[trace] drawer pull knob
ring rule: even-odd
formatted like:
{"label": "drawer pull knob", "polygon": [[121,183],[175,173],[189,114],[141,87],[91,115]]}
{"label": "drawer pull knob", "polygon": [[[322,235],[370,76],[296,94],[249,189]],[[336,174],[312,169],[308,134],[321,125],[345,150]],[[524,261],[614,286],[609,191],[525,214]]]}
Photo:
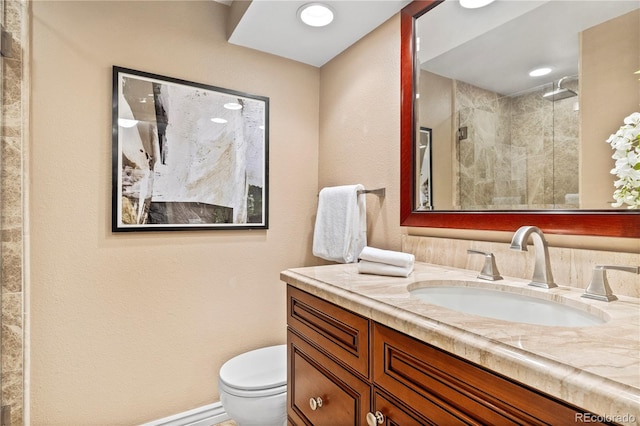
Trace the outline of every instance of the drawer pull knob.
{"label": "drawer pull knob", "polygon": [[376,413],[374,414],[370,412],[366,414],[366,419],[368,426],[375,426],[379,424],[383,424],[385,419],[384,420],[384,416],[380,411],[376,411]]}
{"label": "drawer pull knob", "polygon": [[311,398],[309,402],[310,404],[310,408],[314,411],[322,407],[323,402],[320,396],[315,398]]}

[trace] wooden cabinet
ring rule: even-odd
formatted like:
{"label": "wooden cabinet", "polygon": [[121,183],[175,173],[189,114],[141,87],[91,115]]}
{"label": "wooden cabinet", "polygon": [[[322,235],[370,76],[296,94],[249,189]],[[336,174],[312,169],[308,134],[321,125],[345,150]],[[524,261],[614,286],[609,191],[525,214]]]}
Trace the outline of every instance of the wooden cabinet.
{"label": "wooden cabinet", "polygon": [[333,426],[362,425],[485,425],[510,425],[572,424],[586,412],[444,351],[288,285],[288,420],[291,425],[329,425]]}

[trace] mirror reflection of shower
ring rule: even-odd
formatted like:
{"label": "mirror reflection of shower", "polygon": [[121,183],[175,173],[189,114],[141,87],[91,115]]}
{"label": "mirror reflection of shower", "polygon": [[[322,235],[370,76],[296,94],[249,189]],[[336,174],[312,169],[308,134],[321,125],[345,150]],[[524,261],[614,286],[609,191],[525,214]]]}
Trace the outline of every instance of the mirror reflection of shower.
{"label": "mirror reflection of shower", "polygon": [[579,207],[579,172],[578,168],[579,134],[578,75],[561,78],[526,91],[504,96],[460,81],[455,81],[455,107],[457,119],[457,128],[466,130],[465,138],[456,138],[456,151],[458,174],[456,193],[456,208],[467,210],[493,210],[575,208]]}

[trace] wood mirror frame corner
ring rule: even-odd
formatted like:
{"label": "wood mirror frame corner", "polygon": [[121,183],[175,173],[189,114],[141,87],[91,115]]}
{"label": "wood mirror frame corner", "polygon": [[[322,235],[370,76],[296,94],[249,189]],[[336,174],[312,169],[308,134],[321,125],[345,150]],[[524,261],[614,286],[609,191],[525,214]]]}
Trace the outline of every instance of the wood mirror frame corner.
{"label": "wood mirror frame corner", "polygon": [[514,231],[522,225],[536,225],[546,233],[570,235],[580,235],[640,238],[640,211],[608,210],[483,211],[415,211],[413,207],[414,177],[415,115],[415,90],[417,63],[415,55],[414,34],[415,20],[439,4],[442,0],[415,0],[402,9],[401,14],[401,183],[400,214],[401,226],[504,231]]}

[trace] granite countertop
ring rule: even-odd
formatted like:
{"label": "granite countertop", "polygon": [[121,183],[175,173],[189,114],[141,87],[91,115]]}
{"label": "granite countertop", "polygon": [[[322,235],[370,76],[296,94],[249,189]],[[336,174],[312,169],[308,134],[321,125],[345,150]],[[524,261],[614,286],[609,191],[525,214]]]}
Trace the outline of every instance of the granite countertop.
{"label": "granite countertop", "polygon": [[[560,285],[553,289],[541,289],[527,285],[527,280],[507,277],[494,283],[476,278],[477,272],[417,262],[413,273],[407,278],[401,278],[359,274],[355,263],[289,269],[281,273],[281,280],[293,286],[475,363],[603,417],[599,419],[625,424],[640,424],[640,299],[620,296],[618,301],[606,302],[581,298],[582,290]],[[425,285],[424,280],[463,280],[482,287],[495,286],[499,289],[550,299],[569,305],[585,307],[588,312],[607,320],[604,324],[586,327],[569,327],[547,326],[510,322],[461,313],[418,300],[409,294],[409,289]]]}

